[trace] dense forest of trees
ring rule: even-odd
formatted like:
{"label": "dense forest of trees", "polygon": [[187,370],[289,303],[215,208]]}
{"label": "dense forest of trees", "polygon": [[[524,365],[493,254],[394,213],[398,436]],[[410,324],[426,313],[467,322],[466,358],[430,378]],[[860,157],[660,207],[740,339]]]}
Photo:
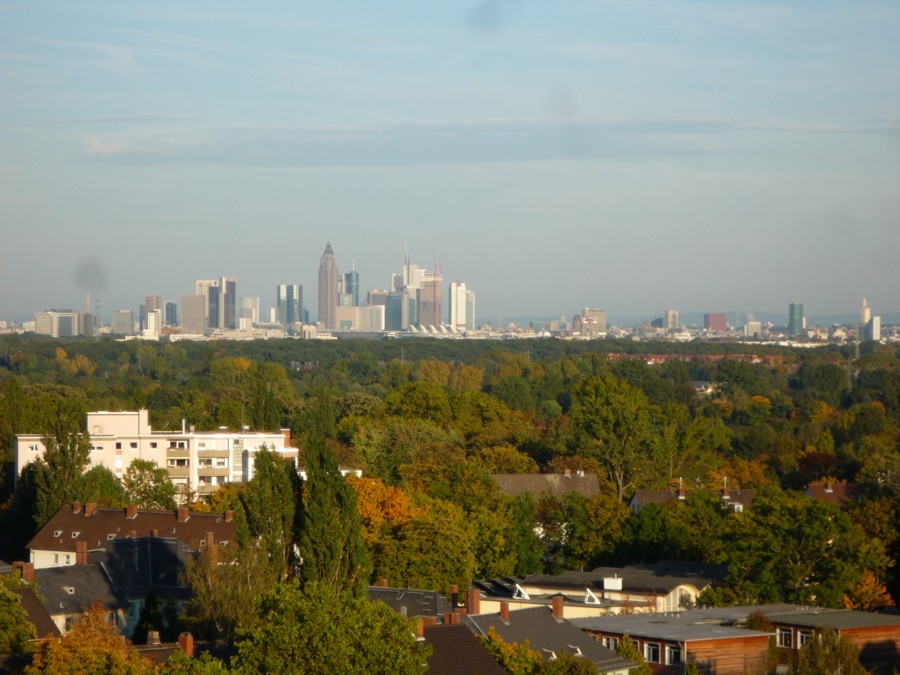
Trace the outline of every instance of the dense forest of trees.
{"label": "dense forest of trees", "polygon": [[[225,487],[200,508],[238,510],[243,544],[221,554],[255,567],[268,585],[243,588],[238,580],[219,579],[199,561],[189,572],[204,588],[187,619],[211,632],[252,635],[234,609],[260,597],[261,588],[296,578],[324,593],[356,593],[366,582],[385,577],[394,585],[442,589],[486,577],[669,559],[728,565],[729,577],[703,598],[713,604],[783,601],[871,609],[893,605],[900,591],[894,565],[900,550],[900,348],[868,343],[857,360],[847,348],[790,349],[721,343],[565,342],[552,340],[489,342],[424,339],[173,343],[55,340],[30,335],[0,338],[0,425],[7,555],[15,553],[58,506],[77,497],[109,504],[140,501],[169,505],[175,497],[151,466],[135,466],[125,486],[114,485],[98,470],[85,471],[83,424],[85,411],[148,408],[154,429],[179,429],[183,418],[198,429],[289,429],[301,443],[301,457],[329,486],[322,494],[306,488],[272,457],[263,456],[250,485]],[[508,498],[500,493],[490,474],[566,470],[596,471],[603,491],[599,498]],[[13,492],[11,460],[15,433],[41,433],[51,440],[53,452],[24,473]],[[802,496],[808,483],[827,479],[866,484],[867,493],[844,510]],[[678,486],[695,488],[686,502],[629,513],[626,503],[635,490]],[[726,478],[729,487],[758,490],[752,509],[741,514],[725,508],[715,494]],[[623,355],[641,353],[682,355],[656,367]],[[337,464],[362,467],[364,478],[348,481],[333,479]],[[316,553],[315,562],[294,560],[295,545]],[[712,383],[712,394],[697,394],[696,381]],[[340,528],[333,519],[341,512],[351,527]],[[271,602],[302,602],[286,595]]]}

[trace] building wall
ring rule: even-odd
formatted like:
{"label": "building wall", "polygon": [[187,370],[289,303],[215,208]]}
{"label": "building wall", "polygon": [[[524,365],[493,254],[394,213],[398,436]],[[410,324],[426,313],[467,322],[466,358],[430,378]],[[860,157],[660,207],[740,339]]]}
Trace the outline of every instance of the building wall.
{"label": "building wall", "polygon": [[182,334],[199,335],[204,335],[207,324],[204,314],[205,310],[205,296],[200,294],[181,295],[181,309],[180,326]]}

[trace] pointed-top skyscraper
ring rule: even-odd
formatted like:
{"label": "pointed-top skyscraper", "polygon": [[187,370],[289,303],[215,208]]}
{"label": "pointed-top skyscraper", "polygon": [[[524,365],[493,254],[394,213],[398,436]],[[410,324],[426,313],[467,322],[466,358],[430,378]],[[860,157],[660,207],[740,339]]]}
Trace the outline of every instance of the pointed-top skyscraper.
{"label": "pointed-top skyscraper", "polygon": [[318,320],[326,330],[336,330],[336,309],[339,303],[339,272],[336,261],[330,242],[328,242],[321,258],[318,274]]}

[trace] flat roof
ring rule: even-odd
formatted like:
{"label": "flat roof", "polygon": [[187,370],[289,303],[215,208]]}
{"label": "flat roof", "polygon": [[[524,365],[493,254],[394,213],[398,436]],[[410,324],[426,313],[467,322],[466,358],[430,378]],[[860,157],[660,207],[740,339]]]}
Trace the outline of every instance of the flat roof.
{"label": "flat roof", "polygon": [[608,633],[623,634],[644,639],[653,639],[683,642],[742,638],[763,637],[767,638],[772,633],[707,623],[695,623],[685,616],[686,612],[678,614],[663,614],[657,613],[591,617],[572,619],[572,623],[583,630]]}

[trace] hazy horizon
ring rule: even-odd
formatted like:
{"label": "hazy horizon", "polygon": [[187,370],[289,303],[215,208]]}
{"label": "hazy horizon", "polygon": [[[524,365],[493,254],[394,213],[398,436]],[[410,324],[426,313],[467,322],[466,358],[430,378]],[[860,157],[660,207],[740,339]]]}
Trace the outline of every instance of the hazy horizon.
{"label": "hazy horizon", "polygon": [[876,315],[898,312],[900,236],[900,7],[887,0],[853,3],[597,1],[542,4],[507,0],[445,4],[386,2],[370,6],[294,2],[113,4],[90,1],[9,3],[0,8],[0,84],[6,94],[0,117],[0,235],[0,319],[20,319],[51,307],[83,308],[85,285],[92,285],[105,319],[118,308],[137,309],[147,294],[177,300],[199,279],[237,276],[239,296],[261,296],[261,309],[272,305],[277,283],[302,283],[305,306],[316,316],[318,258],[330,239],[342,273],[355,259],[362,291],[386,289],[408,246],[413,264],[444,267],[444,281],[463,280],[476,292],[478,317],[571,315],[584,306],[607,308],[610,315],[658,315],[669,306],[686,313],[741,310],[786,314],[789,302],[803,302],[807,315],[853,315],[865,296]]}

